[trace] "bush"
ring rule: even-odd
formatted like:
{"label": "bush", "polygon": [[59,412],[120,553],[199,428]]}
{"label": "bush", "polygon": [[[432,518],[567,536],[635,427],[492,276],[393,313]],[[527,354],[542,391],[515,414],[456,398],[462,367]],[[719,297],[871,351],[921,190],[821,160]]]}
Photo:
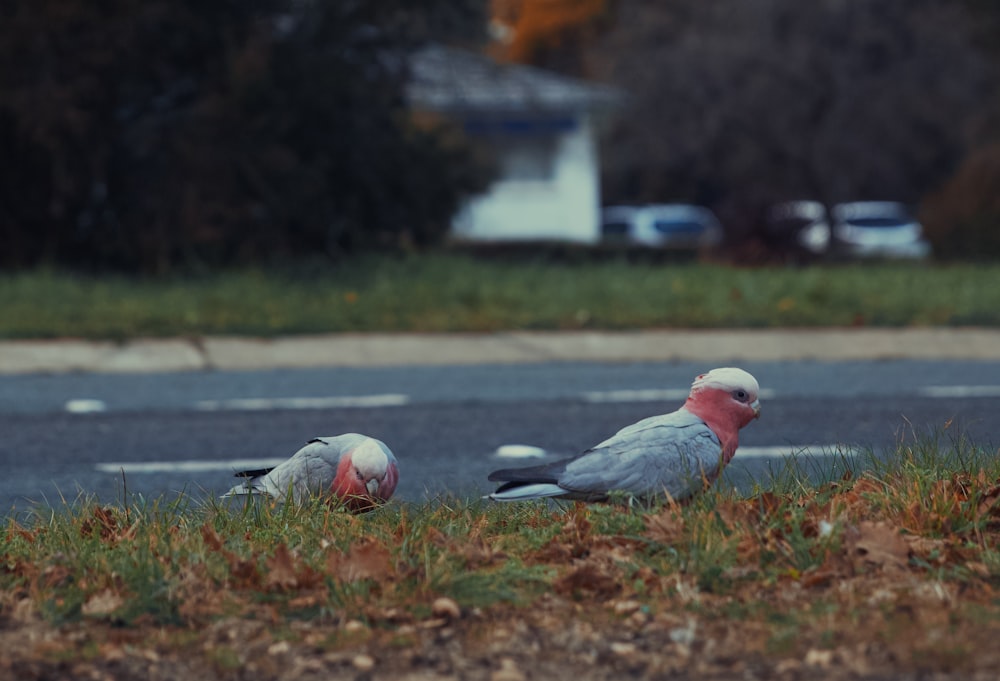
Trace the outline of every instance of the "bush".
{"label": "bush", "polygon": [[160,272],[182,265],[210,266],[305,254],[430,242],[442,235],[462,194],[482,187],[482,178],[463,146],[444,143],[443,131],[413,126],[403,96],[408,51],[440,29],[439,14],[454,23],[479,21],[473,2],[434,0],[366,3],[206,0],[116,0],[97,4],[83,0],[25,0],[5,9],[0,26],[0,239],[0,266],[22,266],[49,263],[89,268]]}

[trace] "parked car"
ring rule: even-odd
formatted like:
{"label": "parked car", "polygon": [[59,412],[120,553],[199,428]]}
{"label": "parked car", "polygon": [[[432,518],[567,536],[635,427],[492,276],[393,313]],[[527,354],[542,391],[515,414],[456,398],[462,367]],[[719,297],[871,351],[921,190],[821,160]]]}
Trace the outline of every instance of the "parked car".
{"label": "parked car", "polygon": [[768,245],[772,250],[792,255],[820,256],[826,253],[830,244],[832,230],[825,205],[819,201],[809,200],[797,200],[775,204],[767,212],[764,224],[764,237]]}
{"label": "parked car", "polygon": [[631,245],[683,250],[698,250],[716,245],[722,240],[722,227],[717,218],[710,209],[700,206],[685,204],[651,204],[639,206],[609,206],[602,210],[601,234],[603,243]]}
{"label": "parked car", "polygon": [[832,247],[835,254],[859,257],[907,258],[920,259],[930,255],[930,245],[922,236],[922,226],[902,203],[890,201],[859,201],[836,204],[831,211],[833,222]]}

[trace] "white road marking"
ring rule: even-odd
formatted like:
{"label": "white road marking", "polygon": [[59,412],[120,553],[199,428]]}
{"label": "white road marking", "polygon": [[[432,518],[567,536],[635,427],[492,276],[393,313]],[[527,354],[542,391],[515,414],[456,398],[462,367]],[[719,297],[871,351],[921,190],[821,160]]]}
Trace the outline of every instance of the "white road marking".
{"label": "white road marking", "polygon": [[755,447],[741,446],[737,448],[737,457],[748,457],[775,458],[809,456],[854,455],[860,452],[857,448],[842,444],[811,444],[804,445],[759,446]]}
{"label": "white road marking", "polygon": [[[673,401],[684,401],[688,396],[690,391],[686,389],[622,389],[618,390],[598,391],[589,391],[582,393],[582,399],[587,402],[596,403]],[[765,389],[759,393],[760,399],[769,399],[774,397],[774,391]]]}
{"label": "white road marking", "polygon": [[[736,453],[740,457],[778,458],[808,456],[855,455],[861,452],[858,448],[843,444],[832,444],[785,445],[773,446],[740,446]],[[499,457],[512,458],[539,458],[549,455],[547,451],[542,448],[530,445],[516,444],[498,446],[495,455]]]}
{"label": "white road marking", "polygon": [[585,401],[593,403],[629,402],[662,401],[683,400],[687,398],[690,390],[684,389],[622,389],[620,390],[598,391],[590,391],[583,393],[582,397]]}
{"label": "white road marking", "polygon": [[498,447],[495,453],[496,456],[506,458],[540,458],[546,456],[547,453],[545,449],[536,446],[519,444],[509,444]]}
{"label": "white road marking", "polygon": [[89,413],[97,413],[106,411],[107,407],[106,403],[97,399],[81,399],[69,399],[65,404],[65,410],[70,413],[82,414]]}
{"label": "white road marking", "polygon": [[[117,474],[123,470],[128,474],[197,473],[220,471],[231,472],[273,467],[288,459],[278,458],[200,460],[158,461],[133,461],[101,462],[94,465],[98,472]],[[779,458],[793,456],[821,456],[835,454],[853,454],[857,451],[843,444],[827,444],[825,445],[795,445],[740,447],[737,453],[738,457],[752,457]],[[548,452],[541,448],[528,445],[503,445],[497,449],[497,456],[516,458],[528,458],[545,456]]]}
{"label": "white road marking", "polygon": [[987,397],[1000,397],[1000,385],[980,385],[978,386],[927,386],[919,389],[917,393],[924,397],[941,398]]}
{"label": "white road marking", "polygon": [[408,395],[398,394],[375,394],[377,395],[353,396],[267,398],[238,398],[223,400],[203,400],[195,403],[194,408],[203,411],[256,411],[278,409],[362,408],[369,408],[407,405],[410,401]]}
{"label": "white road marking", "polygon": [[210,460],[149,461],[137,462],[104,462],[95,464],[95,469],[101,472],[110,473],[118,473],[123,470],[129,474],[186,473],[194,473],[214,471],[228,471],[233,472],[273,467],[285,461],[287,458],[278,458]]}

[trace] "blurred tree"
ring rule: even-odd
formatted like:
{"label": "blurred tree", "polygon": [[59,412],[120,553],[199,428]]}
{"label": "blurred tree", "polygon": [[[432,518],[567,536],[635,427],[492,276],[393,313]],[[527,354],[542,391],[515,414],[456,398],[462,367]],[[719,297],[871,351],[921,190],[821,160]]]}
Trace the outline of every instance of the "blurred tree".
{"label": "blurred tree", "polygon": [[0,265],[27,265],[43,262],[157,272],[182,264],[216,264],[327,251],[426,243],[440,236],[463,193],[481,188],[483,181],[464,149],[439,130],[413,126],[403,96],[409,51],[429,38],[474,37],[485,24],[484,10],[476,0],[387,0],[377,3],[343,0],[11,0],[0,9],[0,239]]}
{"label": "blurred tree", "polygon": [[920,218],[924,225],[927,237],[931,241],[935,255],[947,259],[1000,259],[1000,143],[996,143],[971,154],[943,187],[926,198],[921,207]]}
{"label": "blurred tree", "polygon": [[972,38],[992,59],[992,83],[985,94],[988,99],[985,105],[976,108],[966,126],[972,149],[954,174],[939,188],[922,200],[920,216],[936,256],[949,259],[1000,259],[1000,86],[1000,43],[995,39],[1000,31],[1000,4],[992,0],[964,0],[973,15]]}
{"label": "blurred tree", "polygon": [[968,148],[967,126],[989,90],[989,68],[981,52],[970,44],[970,20],[963,6],[941,0],[822,0],[805,4],[792,0],[718,0],[710,2],[618,0],[612,29],[590,51],[592,73],[626,88],[634,99],[605,147],[605,194],[609,200],[690,200],[714,206],[735,235],[750,233],[763,206],[780,199],[816,198],[829,202],[872,197],[916,202],[951,173]]}

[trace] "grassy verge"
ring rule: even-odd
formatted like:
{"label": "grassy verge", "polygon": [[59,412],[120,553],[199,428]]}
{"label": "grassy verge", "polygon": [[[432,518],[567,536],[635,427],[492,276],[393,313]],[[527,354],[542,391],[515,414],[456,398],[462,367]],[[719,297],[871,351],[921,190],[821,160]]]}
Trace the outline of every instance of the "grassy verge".
{"label": "grassy verge", "polygon": [[484,260],[454,253],[404,257],[365,257],[335,265],[312,263],[295,270],[245,270],[161,280],[133,280],[110,277],[90,278],[49,271],[0,276],[0,338],[57,337],[111,338],[223,334],[272,335],[335,332],[433,332],[544,329],[678,327],[704,327],[1000,325],[1000,266],[879,264],[816,267],[803,269],[774,268],[744,269],[686,263],[562,262]]}
{"label": "grassy verge", "polygon": [[991,640],[1000,620],[1000,466],[994,453],[960,442],[900,446],[888,462],[866,462],[864,474],[815,487],[802,479],[775,479],[747,498],[724,489],[711,491],[692,503],[643,510],[613,505],[495,505],[452,500],[416,505],[392,505],[360,518],[316,505],[278,507],[261,504],[228,508],[184,498],[103,505],[94,501],[7,522],[0,565],[0,668],[41,679],[72,661],[74,673],[146,678],[151,672],[239,678],[295,678],[290,669],[322,674],[379,672],[385,678],[425,678],[431,673],[477,678],[605,678],[611,670],[632,675],[682,674],[687,678],[773,677],[812,670],[828,678],[855,678],[902,670],[966,675],[993,670],[1000,658]]}

